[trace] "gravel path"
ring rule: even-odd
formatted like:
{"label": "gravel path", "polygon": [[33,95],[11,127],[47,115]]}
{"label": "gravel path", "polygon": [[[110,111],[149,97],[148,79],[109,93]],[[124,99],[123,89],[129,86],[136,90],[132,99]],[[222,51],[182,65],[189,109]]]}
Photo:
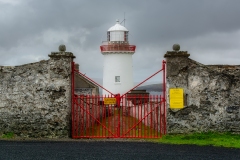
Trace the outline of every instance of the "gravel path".
{"label": "gravel path", "polygon": [[209,160],[214,159],[233,159],[235,160],[240,159],[240,149],[227,148],[207,146],[183,145],[172,145],[137,141],[133,142],[127,141],[101,141],[89,140],[67,141],[8,141],[0,140],[0,160],[33,160],[31,159],[44,160],[48,159],[55,160],[68,159],[72,160],[79,159],[109,159],[107,160],[117,159],[115,160],[122,159],[126,160],[129,159],[145,159],[149,160],[162,159],[190,159],[192,160],[205,159]]}

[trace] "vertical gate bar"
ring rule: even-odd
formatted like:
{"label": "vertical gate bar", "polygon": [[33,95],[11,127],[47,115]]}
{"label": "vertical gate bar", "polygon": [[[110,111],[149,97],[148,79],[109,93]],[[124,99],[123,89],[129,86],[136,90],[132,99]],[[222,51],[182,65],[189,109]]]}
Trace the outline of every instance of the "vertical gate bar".
{"label": "vertical gate bar", "polygon": [[[99,105],[97,106],[97,114],[99,118],[99,122],[101,117],[100,116],[101,114],[100,114],[100,104],[102,106],[103,104],[102,104],[103,102],[100,102],[101,100],[98,101],[99,102]],[[98,136],[100,136],[100,127],[102,127],[99,125],[99,123],[97,123],[97,131],[96,131],[96,136],[98,137]],[[102,99],[103,100],[103,99]],[[99,126],[99,127],[98,127]]]}
{"label": "vertical gate bar", "polygon": [[[152,103],[150,103],[151,109],[151,114],[150,115],[151,119],[151,123],[150,128],[151,126],[151,131],[150,138],[152,138],[154,134],[153,124],[154,122],[154,115],[153,117],[154,110],[153,112],[154,104]],[[153,100],[155,97],[155,95],[153,95]]]}
{"label": "vertical gate bar", "polygon": [[[135,110],[135,117],[134,120],[135,118],[134,126],[137,122],[137,112],[138,108],[137,110],[138,107],[137,102],[137,98],[134,94],[135,98],[136,105]],[[136,138],[137,135],[136,130],[137,129],[134,129],[135,133],[134,137]]]}
{"label": "vertical gate bar", "polygon": [[[107,105],[104,105],[102,117],[103,117],[102,120],[102,124],[106,126],[105,122],[104,124],[105,120],[106,114],[106,109]],[[107,131],[103,126],[103,132],[102,136],[105,137],[106,137],[106,133]]]}
{"label": "vertical gate bar", "polygon": [[88,136],[87,128],[88,124],[88,122],[87,116],[88,112],[87,114],[88,106],[86,102],[87,102],[87,96],[85,97],[84,95],[84,105],[83,103],[85,111],[84,112],[85,116],[84,114],[85,118],[86,116],[85,120],[84,124],[85,122],[84,127],[84,134],[85,132],[84,136]]}
{"label": "vertical gate bar", "polygon": [[88,123],[89,121],[88,128],[88,137],[92,136],[91,135],[91,125],[92,117],[91,119],[90,115],[92,112],[91,106],[91,102],[90,101],[92,96],[90,95],[88,95],[88,106],[89,110],[88,113],[89,111],[88,116]]}
{"label": "vertical gate bar", "polygon": [[[153,116],[154,111],[153,110],[154,104],[152,103],[150,103],[151,113],[149,114],[150,116],[150,134],[148,138],[152,138],[154,134],[153,125],[153,119],[154,121]],[[155,95],[152,95],[152,99],[155,99]]]}
{"label": "vertical gate bar", "polygon": [[157,129],[157,125],[156,127],[157,121],[157,116],[158,108],[156,104],[156,101],[158,97],[158,95],[156,95],[154,101],[153,99],[154,104],[153,102],[154,107],[156,107],[155,112],[153,114],[153,125],[154,131],[153,129],[154,133],[154,136],[152,137],[157,138],[158,137],[157,132],[158,134]]}
{"label": "vertical gate bar", "polygon": [[[142,136],[143,138],[146,137],[146,133],[147,135],[146,130],[146,119],[144,119],[143,122],[143,129],[142,133],[143,135]],[[146,109],[146,106],[148,106],[148,102],[146,102],[143,107],[142,110],[143,110],[142,113],[143,113],[141,119],[144,117],[145,117],[146,111],[145,113]]]}
{"label": "vertical gate bar", "polygon": [[[134,125],[137,124],[138,118],[138,111],[139,105],[137,104],[138,102],[137,103],[138,99],[137,100],[138,96],[135,96],[136,102],[136,110],[135,114],[136,114],[135,118],[135,122]],[[137,135],[137,131],[134,127],[135,132],[135,136],[134,136],[136,139]]]}
{"label": "vertical gate bar", "polygon": [[122,121],[123,121],[121,113],[122,108],[121,104],[121,100],[119,98],[119,109],[118,107],[119,111],[119,136],[118,137],[122,136],[121,135],[122,127]]}
{"label": "vertical gate bar", "polygon": [[[132,105],[131,100],[127,98],[129,98],[128,94],[126,98],[127,100],[127,110],[128,124],[126,130],[127,131],[129,127],[130,129],[131,123],[131,119],[130,116],[131,118],[130,112],[131,114]],[[130,135],[128,136],[131,136],[131,132],[127,133]]]}
{"label": "vertical gate bar", "polygon": [[156,123],[157,133],[157,137],[159,137],[159,120],[158,122],[160,112],[159,111],[159,96],[157,96],[156,103],[157,107],[156,118],[157,122]]}
{"label": "vertical gate bar", "polygon": [[[133,118],[134,116],[133,121],[133,126],[136,122],[136,107],[137,109],[136,103],[136,99],[135,95],[133,95],[133,99],[132,97],[134,103],[134,107],[133,111],[134,109],[133,114]],[[137,136],[136,135],[136,130],[133,129],[132,132],[133,130],[133,137]]]}
{"label": "vertical gate bar", "polygon": [[71,112],[72,116],[72,138],[75,138],[75,121],[74,123],[75,119],[75,115],[74,108],[75,110],[74,104],[75,106],[74,101],[74,96],[72,99],[73,103],[72,104],[72,114]]}
{"label": "vertical gate bar", "polygon": [[[116,126],[116,110],[115,112],[116,108],[117,102],[113,107],[112,105],[113,112],[113,116],[112,121],[113,125],[113,129],[114,133],[113,131],[115,137],[117,135]],[[114,96],[116,99],[115,95]]]}
{"label": "vertical gate bar", "polygon": [[86,98],[85,97],[84,95],[83,98],[82,105],[84,109],[83,120],[83,136],[86,136],[86,132],[87,122],[87,115],[86,117],[87,113],[86,110],[86,106],[84,102]]}
{"label": "vertical gate bar", "polygon": [[122,98],[120,102],[121,103],[120,107],[121,105],[121,115],[122,121],[121,119],[122,123],[121,128],[121,134],[120,132],[121,136],[124,132],[124,130],[126,126],[125,122],[126,124],[125,119],[124,113],[125,105],[125,98]]}
{"label": "vertical gate bar", "polygon": [[[100,110],[101,114],[100,122],[104,121],[103,120],[103,111],[105,107],[105,105],[104,103]],[[100,131],[100,135],[99,135],[102,139],[103,137],[103,133],[104,127],[101,125],[100,124],[101,130]]]}
{"label": "vertical gate bar", "polygon": [[[94,112],[96,117],[97,120],[98,118],[98,116],[97,109],[99,105],[98,101],[99,103],[98,96],[100,95],[95,95],[95,103],[93,104],[95,104],[94,108]],[[94,121],[94,125],[93,123],[94,128],[93,135],[96,136],[96,132],[97,126],[96,125],[97,121]]]}
{"label": "vertical gate bar", "polygon": [[[91,105],[92,109],[92,113],[95,118],[97,118],[95,112],[95,107],[94,103],[95,105],[95,100],[96,96],[94,95],[92,95],[92,101]],[[95,120],[93,118],[93,121],[91,123],[92,128],[91,131],[91,135],[93,138],[94,134],[94,131],[93,133],[94,128],[94,124]]]}
{"label": "vertical gate bar", "polygon": [[76,133],[75,129],[76,131],[76,126],[75,117],[76,117],[75,113],[76,115],[75,110],[75,105],[77,105],[73,102],[75,102],[75,98],[73,95],[72,102],[73,100],[72,111],[72,137],[74,138],[76,135],[75,131]]}
{"label": "vertical gate bar", "polygon": [[[94,113],[94,109],[93,105],[94,101],[94,95],[91,95],[90,103],[91,113],[93,116],[93,117],[97,118],[96,117]],[[92,117],[90,123],[91,128],[90,129],[90,133],[91,137],[93,137],[93,133],[92,135],[93,131],[93,123],[94,119]]]}
{"label": "vertical gate bar", "polygon": [[[138,122],[140,119],[140,115],[142,104],[143,95],[140,95],[139,100],[140,106],[139,104],[138,111]],[[136,127],[138,128],[136,128],[138,133],[138,139],[140,135],[139,134],[139,126],[140,122]]]}
{"label": "vertical gate bar", "polygon": [[[76,104],[74,105],[75,109],[74,107],[75,117],[76,126],[75,124],[76,129],[75,127],[75,132],[76,136],[79,136],[78,132],[79,130],[79,115],[80,117],[78,110],[78,108],[81,108]],[[78,96],[74,97],[75,101],[78,101],[78,97],[76,97]]]}
{"label": "vertical gate bar", "polygon": [[76,94],[75,99],[75,104],[76,102],[74,111],[75,113],[75,118],[76,126],[75,124],[76,129],[75,130],[76,136],[79,136],[79,126],[80,128],[79,124],[81,124],[81,120],[79,123],[79,118],[81,115],[82,114],[79,115],[78,109],[80,108],[79,103],[79,98]]}
{"label": "vertical gate bar", "polygon": [[[151,104],[147,104],[149,105],[146,105],[145,110],[146,111],[145,114],[147,114],[143,116],[146,116],[145,118],[146,122],[145,126],[146,124],[146,135],[145,133],[144,137],[148,137],[150,132],[149,121],[149,114],[147,117],[146,115],[149,113],[149,109]],[[152,98],[152,95],[149,96]]]}
{"label": "vertical gate bar", "polygon": [[159,109],[159,104],[158,106],[159,102],[159,95],[158,95],[155,103],[157,107],[156,114],[156,135],[157,133],[156,137],[159,138],[159,133],[158,129],[159,129],[158,125],[158,121]]}
{"label": "vertical gate bar", "polygon": [[[145,95],[143,95],[143,97],[141,101],[142,104],[140,110],[140,119],[144,118],[143,117],[142,112],[144,107],[146,103],[147,96]],[[139,128],[139,137],[142,138],[145,136],[143,135],[142,134],[142,129],[143,121],[138,125],[141,125],[137,128]]]}
{"label": "vertical gate bar", "polygon": [[126,97],[122,98],[121,100],[122,106],[121,104],[122,108],[122,120],[123,118],[122,122],[123,120],[122,127],[122,131],[121,135],[123,135],[125,130],[126,130],[127,124],[126,119],[127,121],[126,116]]}
{"label": "vertical gate bar", "polygon": [[[86,136],[89,136],[88,129],[89,124],[88,113],[86,112],[86,122],[87,120],[86,127]],[[88,94],[86,97],[86,111],[88,111],[89,113],[89,106],[87,102],[88,102]]]}
{"label": "vertical gate bar", "polygon": [[[102,96],[102,102],[103,100],[101,107],[98,107],[99,121],[101,122],[102,109],[104,108],[104,100]],[[98,134],[99,137],[101,137],[101,131],[103,127],[101,127],[103,126],[98,123],[99,127]]]}
{"label": "vertical gate bar", "polygon": [[162,131],[163,133],[162,129],[163,125],[162,127],[162,98],[160,94],[160,137],[162,137]]}
{"label": "vertical gate bar", "polygon": [[81,105],[82,107],[80,107],[80,112],[77,114],[79,114],[78,117],[80,120],[79,125],[78,123],[79,127],[79,136],[82,136],[82,134],[84,130],[84,110],[81,108],[84,107],[82,104],[83,102],[82,101],[82,97],[80,96],[76,96],[78,97],[77,102],[78,100],[78,105]]}
{"label": "vertical gate bar", "polygon": [[117,97],[118,109],[118,137],[120,137],[120,96],[118,93]]}
{"label": "vertical gate bar", "polygon": [[164,134],[166,134],[166,80],[165,82],[166,78],[165,71],[166,70],[165,65],[166,67],[165,63],[166,65],[166,61],[163,60],[162,64],[163,74],[163,93],[164,91],[163,96],[163,100],[164,106],[163,104],[164,108]]}
{"label": "vertical gate bar", "polygon": [[[93,112],[91,112],[93,116],[93,117],[97,118],[96,117],[94,110],[95,94],[94,96],[92,93],[91,97],[91,101],[90,106],[91,104],[91,111]],[[91,133],[91,137],[95,136],[93,134],[93,130],[94,126],[93,126],[95,119],[92,119],[91,122],[91,127],[90,131]]]}
{"label": "vertical gate bar", "polygon": [[88,95],[88,101],[89,111],[88,116],[89,122],[88,126],[89,124],[88,131],[89,137],[91,137],[91,129],[92,125],[91,127],[92,121],[93,118],[89,115],[92,114],[92,106],[91,105],[92,95]]}
{"label": "vertical gate bar", "polygon": [[105,124],[108,129],[107,131],[106,129],[106,136],[109,137],[110,135],[108,130],[112,131],[111,130],[110,128],[109,125],[110,127],[109,122],[109,118],[110,112],[109,114],[109,109],[111,106],[112,105],[108,105],[107,107],[106,105],[106,113],[105,120]]}
{"label": "vertical gate bar", "polygon": [[156,126],[157,122],[157,116],[158,108],[156,104],[156,101],[158,97],[158,95],[156,95],[154,101],[153,105],[154,103],[154,107],[156,107],[154,114],[153,112],[154,118],[154,123],[153,121],[154,125],[153,127],[154,129],[154,138],[158,137],[157,136],[157,132],[156,134],[157,128]]}
{"label": "vertical gate bar", "polygon": [[80,113],[80,118],[81,126],[80,135],[83,136],[84,136],[85,130],[85,126],[86,122],[84,121],[86,120],[85,117],[85,109],[82,108],[85,108],[84,103],[84,97],[83,96],[79,96],[79,99],[78,99],[80,103],[79,103],[82,107],[80,109],[82,113],[81,115]]}
{"label": "vertical gate bar", "polygon": [[[129,112],[128,114],[129,110],[128,112],[129,108],[129,104],[128,101],[127,96],[125,96],[125,114],[126,122],[125,120],[126,124],[125,128],[124,133],[128,130],[129,122]],[[128,135],[123,134],[126,136]]]}
{"label": "vertical gate bar", "polygon": [[92,119],[90,115],[91,113],[92,115],[92,106],[91,105],[92,95],[89,95],[88,100],[89,108],[89,112],[90,114],[88,114],[89,124],[88,130],[89,134],[90,137],[91,135],[91,129],[92,125],[91,127],[92,121]]}
{"label": "vertical gate bar", "polygon": [[[149,114],[150,118],[150,127],[149,125],[150,129],[150,136],[148,136],[152,138],[152,113],[153,107],[152,106],[154,105],[150,104],[150,109],[151,113]],[[153,99],[154,97],[156,95],[153,95]]]}
{"label": "vertical gate bar", "polygon": [[[152,95],[149,95],[147,101],[146,105],[144,107],[144,112],[143,116],[145,117],[145,114],[149,113],[146,111],[146,110],[150,104],[152,100],[151,96],[152,98]],[[144,120],[144,125],[146,129],[148,127],[146,121],[147,116]],[[144,133],[144,137],[147,137],[147,133],[148,133],[147,131],[145,135]]]}
{"label": "vertical gate bar", "polygon": [[153,106],[154,104],[155,110],[155,112],[153,114],[153,122],[154,134],[154,138],[157,138],[156,130],[157,131],[156,129],[157,117],[158,108],[156,102],[156,101],[158,97],[158,95],[156,95],[154,101]]}
{"label": "vertical gate bar", "polygon": [[80,106],[76,106],[79,108],[80,112],[82,112],[82,114],[79,114],[78,119],[78,121],[81,121],[77,123],[79,123],[81,127],[78,134],[81,136],[84,136],[85,130],[85,122],[86,124],[85,119],[85,111],[81,108],[84,107],[82,108],[86,107],[84,105],[84,97],[79,95],[77,100],[78,100],[78,105]]}
{"label": "vertical gate bar", "polygon": [[[83,126],[82,128],[83,124],[83,122],[82,118],[83,112],[81,107],[82,105],[81,97],[79,96],[74,97],[76,98],[77,104],[75,105],[76,107],[75,111],[76,109],[76,118],[77,126],[76,124],[77,128],[76,131],[78,136],[82,136],[81,133],[83,129],[82,130]],[[79,112],[78,110],[79,107]]]}
{"label": "vertical gate bar", "polygon": [[[110,114],[108,118],[109,127],[111,132],[114,133],[115,136],[114,127],[114,111],[115,105],[110,105],[109,108],[109,112]],[[114,135],[109,135],[112,136]]]}
{"label": "vertical gate bar", "polygon": [[123,132],[123,126],[124,128],[123,123],[124,119],[123,114],[123,99],[121,99],[120,102],[119,110],[120,114],[120,133],[119,135],[120,137]]}
{"label": "vertical gate bar", "polygon": [[[147,106],[148,104],[147,99],[147,95],[144,95],[143,100],[142,98],[142,103],[140,111],[140,118],[141,120],[144,116],[142,112],[146,104]],[[144,135],[143,132],[144,121],[142,121],[140,125],[140,137],[143,138],[146,136]]]}
{"label": "vertical gate bar", "polygon": [[71,112],[72,116],[71,114],[72,120],[72,137],[74,138],[75,137],[74,134],[74,128],[75,130],[74,125],[74,63],[72,60],[71,66],[72,64],[71,69],[71,83],[72,81],[71,87],[72,85],[71,92],[71,101],[72,105],[71,103],[72,107],[71,106],[72,109],[72,114]]}

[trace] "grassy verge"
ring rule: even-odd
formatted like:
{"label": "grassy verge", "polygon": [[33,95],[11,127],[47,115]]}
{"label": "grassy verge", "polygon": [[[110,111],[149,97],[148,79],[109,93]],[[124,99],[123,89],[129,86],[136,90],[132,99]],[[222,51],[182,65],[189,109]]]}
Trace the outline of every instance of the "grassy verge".
{"label": "grassy verge", "polygon": [[9,139],[14,138],[14,133],[10,132],[4,134],[0,137],[2,138]]}
{"label": "grassy verge", "polygon": [[188,134],[170,135],[166,135],[161,138],[156,141],[162,143],[175,144],[186,144],[205,145],[211,145],[216,146],[229,147],[240,148],[240,135],[228,133],[218,133],[209,132],[205,133],[198,133]]}

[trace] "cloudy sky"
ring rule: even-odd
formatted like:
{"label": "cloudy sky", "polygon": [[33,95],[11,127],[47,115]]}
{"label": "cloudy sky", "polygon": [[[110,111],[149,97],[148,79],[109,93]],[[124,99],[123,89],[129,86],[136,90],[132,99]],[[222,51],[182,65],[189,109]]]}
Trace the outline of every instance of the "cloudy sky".
{"label": "cloudy sky", "polygon": [[[76,56],[75,62],[80,63],[80,70],[84,73],[93,78],[102,78],[103,56],[100,51],[99,47],[102,41],[106,40],[106,31],[115,24],[116,19],[123,20],[125,15],[126,21],[125,26],[129,31],[130,35],[129,40],[131,44],[135,44],[137,48],[136,52],[133,56],[134,74],[134,82],[143,80],[161,68],[161,62],[166,51],[171,50],[174,43],[179,43],[181,46],[181,50],[186,50],[191,54],[190,58],[204,64],[240,64],[240,0],[100,0],[0,0],[0,65],[20,65],[39,61],[45,59],[49,59],[48,54],[53,51],[58,51],[59,44],[65,44],[68,51],[73,52]],[[158,81],[158,76],[151,81]]]}

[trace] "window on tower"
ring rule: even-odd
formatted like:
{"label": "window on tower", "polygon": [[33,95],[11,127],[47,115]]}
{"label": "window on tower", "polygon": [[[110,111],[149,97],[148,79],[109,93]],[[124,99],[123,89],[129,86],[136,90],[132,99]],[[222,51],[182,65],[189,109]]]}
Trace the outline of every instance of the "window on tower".
{"label": "window on tower", "polygon": [[115,76],[115,82],[120,82],[120,76]]}
{"label": "window on tower", "polygon": [[107,35],[107,41],[110,41],[110,32],[108,30]]}
{"label": "window on tower", "polygon": [[124,33],[124,41],[128,41],[128,32],[126,30]]}

